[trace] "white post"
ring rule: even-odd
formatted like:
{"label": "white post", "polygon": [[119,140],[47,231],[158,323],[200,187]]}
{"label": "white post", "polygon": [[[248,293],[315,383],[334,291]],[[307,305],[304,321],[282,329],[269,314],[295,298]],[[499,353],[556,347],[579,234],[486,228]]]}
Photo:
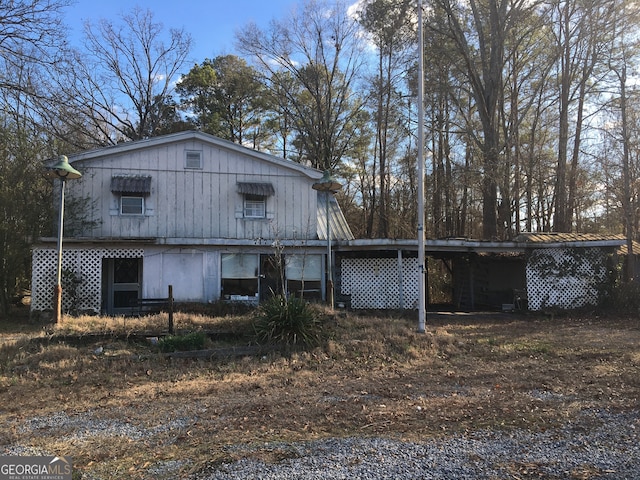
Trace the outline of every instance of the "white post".
{"label": "white post", "polygon": [[418,212],[417,225],[418,247],[419,290],[418,301],[418,333],[425,333],[426,311],[425,279],[426,275],[425,260],[425,242],[424,221],[425,217],[424,194],[425,161],[424,160],[424,61],[422,0],[418,0],[418,51],[419,61],[418,84]]}

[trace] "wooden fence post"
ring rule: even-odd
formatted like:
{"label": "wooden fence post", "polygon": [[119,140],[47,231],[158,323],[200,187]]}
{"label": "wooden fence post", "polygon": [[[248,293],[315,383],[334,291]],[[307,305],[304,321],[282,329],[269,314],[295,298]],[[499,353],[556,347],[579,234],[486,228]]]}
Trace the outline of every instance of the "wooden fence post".
{"label": "wooden fence post", "polygon": [[174,335],[174,320],[173,315],[174,311],[173,290],[173,286],[169,284],[168,289],[168,324],[169,334]]}

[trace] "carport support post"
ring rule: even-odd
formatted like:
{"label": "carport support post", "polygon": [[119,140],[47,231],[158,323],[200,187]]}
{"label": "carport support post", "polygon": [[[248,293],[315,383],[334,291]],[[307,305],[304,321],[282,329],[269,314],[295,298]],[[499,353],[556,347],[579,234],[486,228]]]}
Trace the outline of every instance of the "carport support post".
{"label": "carport support post", "polygon": [[403,267],[402,250],[397,250],[397,267],[398,275],[399,299],[398,303],[401,310],[405,308],[404,303],[404,287],[403,282],[404,284],[403,273]]}

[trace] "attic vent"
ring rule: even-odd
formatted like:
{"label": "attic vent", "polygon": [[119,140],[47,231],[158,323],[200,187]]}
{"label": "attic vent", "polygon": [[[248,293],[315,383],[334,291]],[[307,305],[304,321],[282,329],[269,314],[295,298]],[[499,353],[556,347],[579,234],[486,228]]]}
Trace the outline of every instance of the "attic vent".
{"label": "attic vent", "polygon": [[264,197],[273,196],[275,192],[273,185],[271,183],[249,182],[238,182],[237,187],[238,193],[246,195],[252,195]]}
{"label": "attic vent", "polygon": [[111,191],[114,193],[121,193],[150,195],[151,191],[151,176],[141,176],[119,175],[111,177]]}
{"label": "attic vent", "polygon": [[185,168],[190,169],[202,169],[202,151],[186,151]]}

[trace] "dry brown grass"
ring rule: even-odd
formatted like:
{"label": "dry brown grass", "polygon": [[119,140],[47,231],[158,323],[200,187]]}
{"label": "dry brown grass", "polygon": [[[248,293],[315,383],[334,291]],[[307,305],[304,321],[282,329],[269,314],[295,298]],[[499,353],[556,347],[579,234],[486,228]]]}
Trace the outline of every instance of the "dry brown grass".
{"label": "dry brown grass", "polygon": [[[91,472],[115,478],[152,478],[151,467],[166,461],[183,459],[182,474],[210,464],[252,455],[271,460],[288,456],[287,449],[265,448],[263,442],[307,440],[339,436],[384,436],[411,441],[483,428],[521,428],[543,430],[565,422],[584,409],[598,407],[617,411],[637,408],[640,395],[640,324],[639,320],[588,316],[547,317],[499,315],[430,315],[426,334],[417,334],[415,320],[399,316],[345,314],[328,318],[326,345],[313,351],[213,361],[199,359],[167,360],[146,343],[131,342],[122,337],[139,331],[158,332],[166,328],[166,316],[142,320],[97,318],[67,319],[61,327],[14,333],[5,325],[0,332],[0,423],[9,427],[0,431],[0,445],[21,444],[72,457],[79,472]],[[121,425],[153,432],[141,438],[74,432],[73,422],[36,429],[23,428],[32,417],[52,418],[63,413],[68,418],[91,419],[94,426]],[[175,319],[179,331],[249,330],[249,317],[210,318],[184,314]],[[82,336],[80,344],[55,341],[61,334]],[[98,346],[104,347],[104,354],[93,353]]]}

